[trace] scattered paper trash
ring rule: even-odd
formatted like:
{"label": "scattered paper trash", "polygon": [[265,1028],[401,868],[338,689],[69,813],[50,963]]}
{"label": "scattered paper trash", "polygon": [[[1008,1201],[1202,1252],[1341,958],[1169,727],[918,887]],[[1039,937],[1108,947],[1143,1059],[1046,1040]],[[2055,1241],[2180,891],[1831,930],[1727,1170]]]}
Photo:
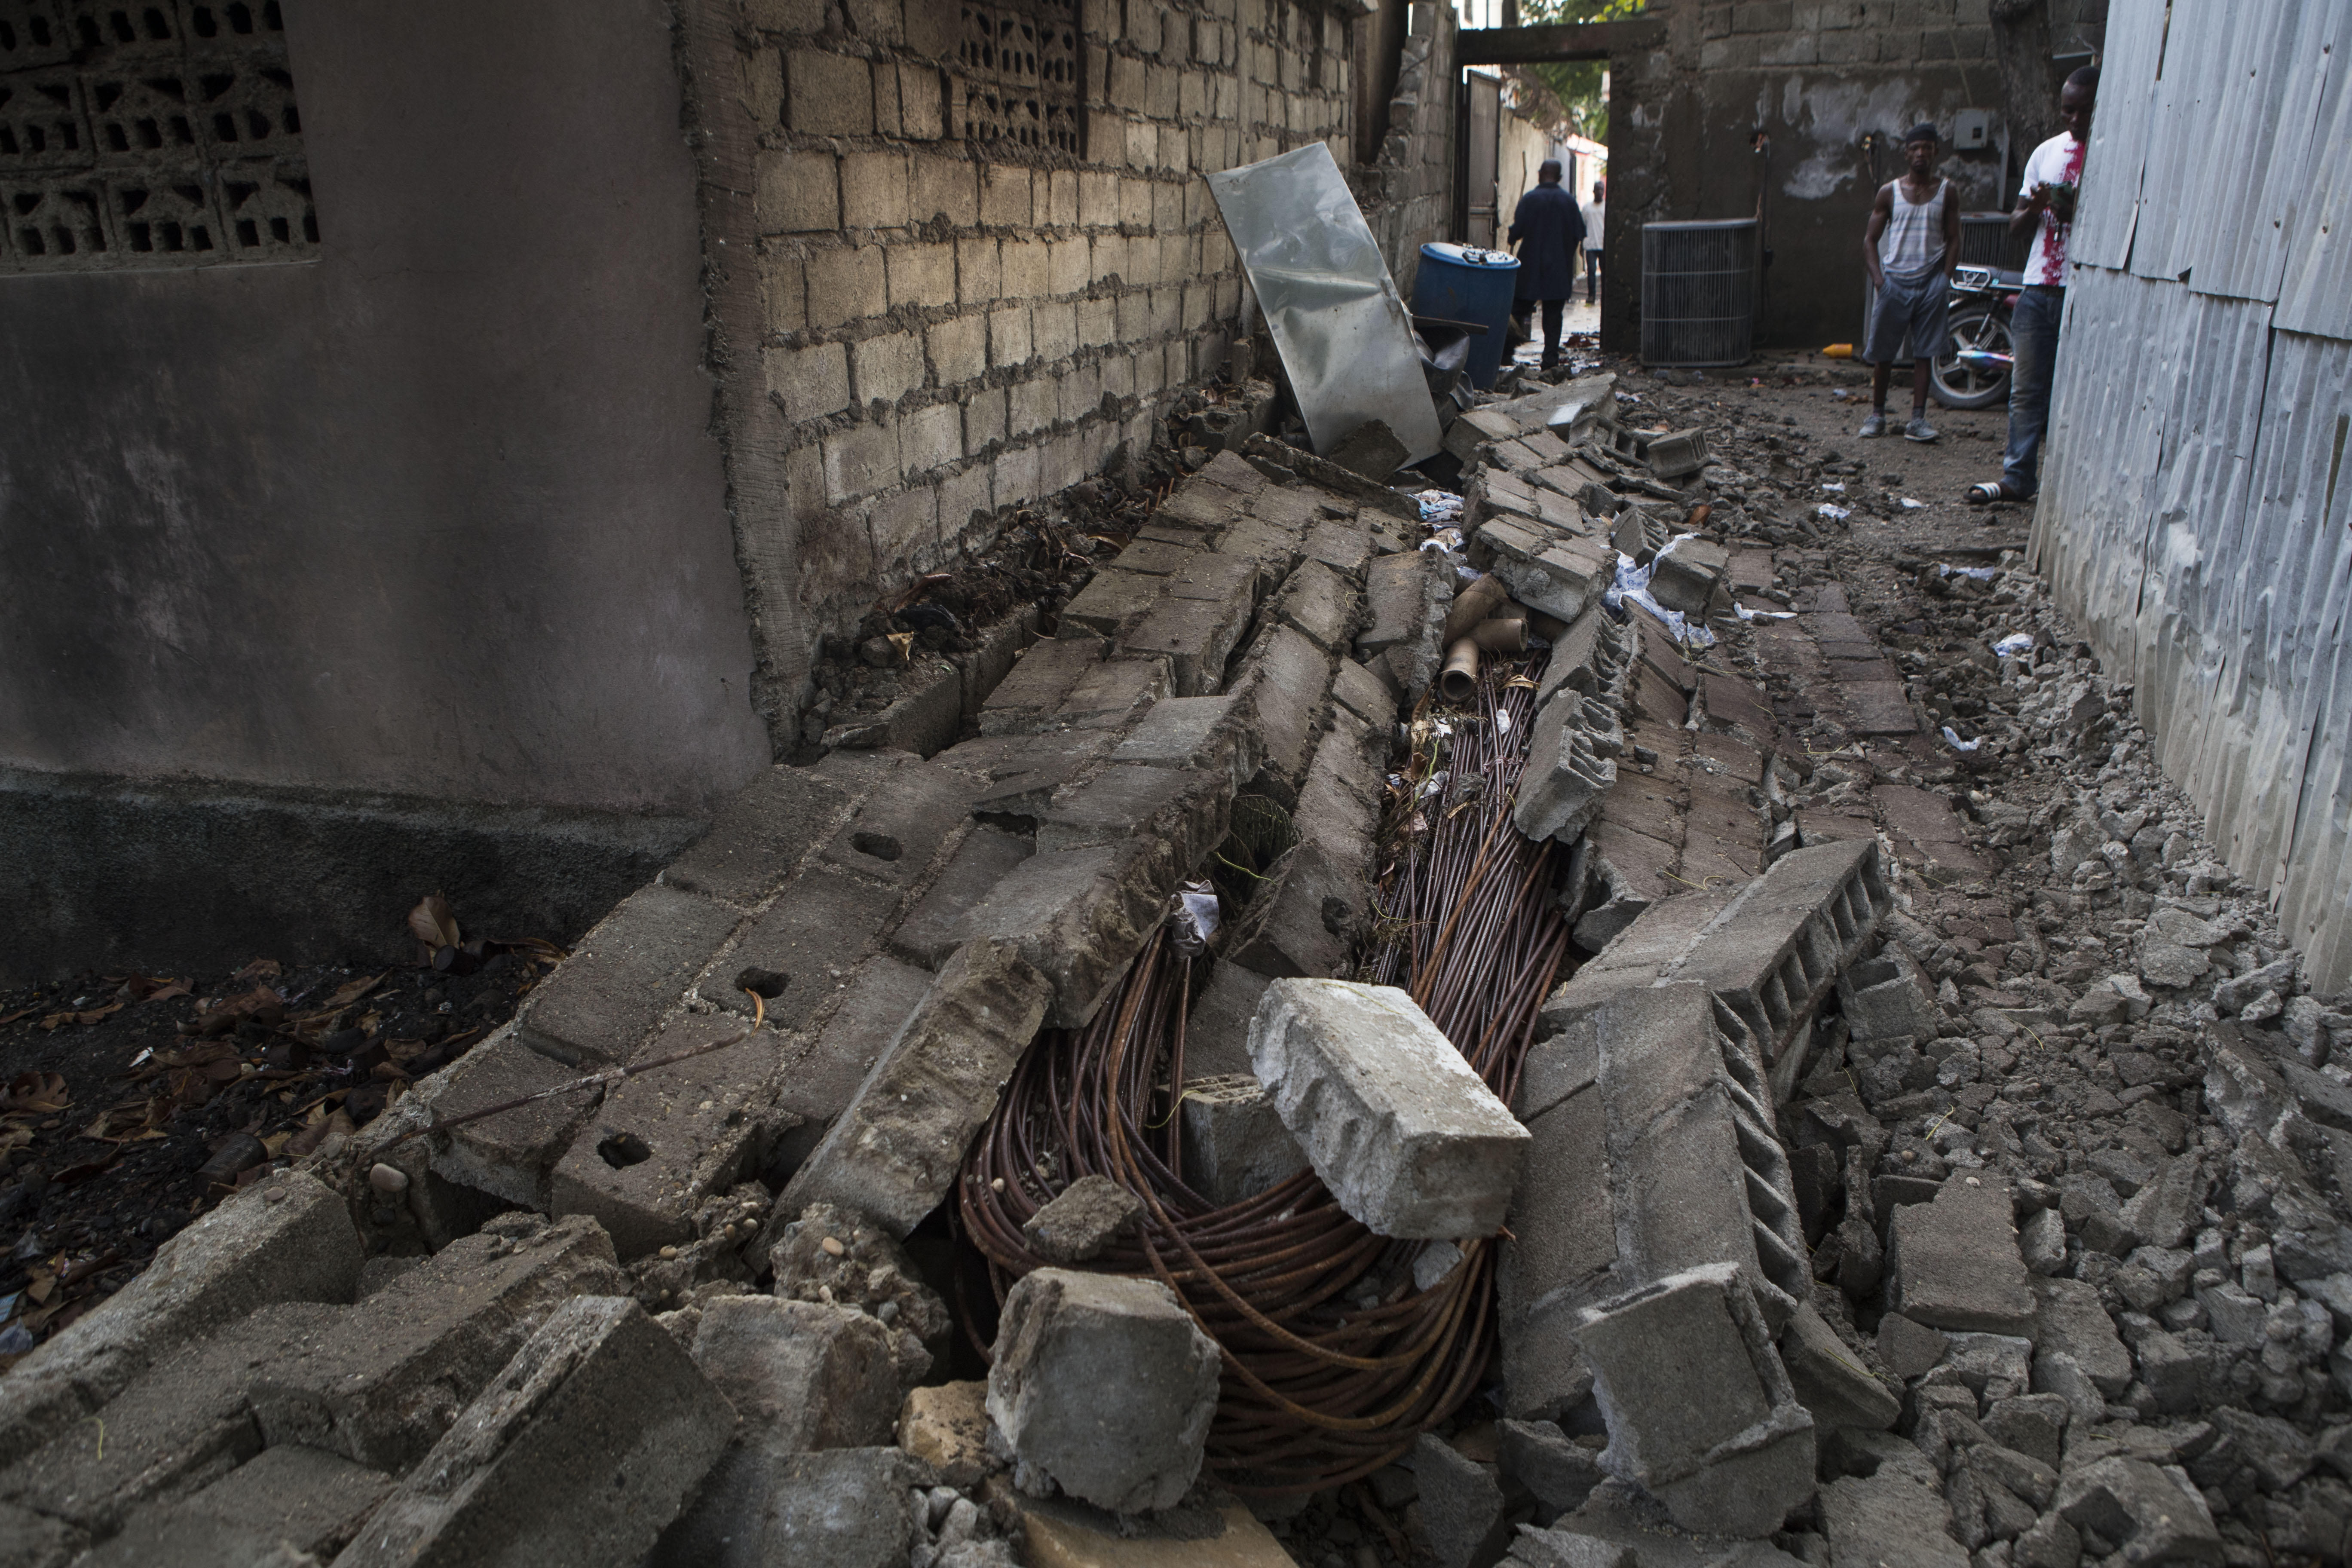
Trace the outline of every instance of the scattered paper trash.
{"label": "scattered paper trash", "polygon": [[1991,566],[1969,567],[1957,567],[1945,563],[1938,563],[1938,576],[1948,579],[1956,576],[1967,577],[1980,582],[1990,582],[1998,575],[1999,568]]}
{"label": "scattered paper trash", "polygon": [[1648,566],[1638,564],[1631,557],[1619,552],[1614,578],[1603,599],[1611,607],[1622,610],[1627,603],[1637,605],[1658,620],[1679,646],[1696,649],[1713,647],[1717,637],[1704,626],[1692,621],[1681,612],[1666,608],[1651,595],[1649,584],[1655,562],[1670,554],[1677,544],[1696,535],[1683,533],[1668,542]]}
{"label": "scattered paper trash", "polygon": [[1796,612],[1782,610],[1752,610],[1735,602],[1734,609],[1739,619],[1744,622],[1793,618]]}
{"label": "scattered paper trash", "polygon": [[1992,646],[1993,651],[2001,658],[2022,658],[2032,650],[2035,641],[2034,635],[2018,631],[2000,638]]}
{"label": "scattered paper trash", "polygon": [[1842,493],[1845,490],[1846,487],[1843,481],[1823,481],[1821,487],[1823,491]]}
{"label": "scattered paper trash", "polygon": [[1842,521],[1851,516],[1850,510],[1832,503],[1823,502],[1817,509],[1818,515],[1834,521]]}
{"label": "scattered paper trash", "polygon": [[1942,726],[1941,733],[1946,742],[1956,750],[1965,752],[1973,752],[1979,747],[1981,738],[1963,741],[1950,725]]}
{"label": "scattered paper trash", "polygon": [[1170,923],[1171,935],[1179,952],[1190,958],[1202,953],[1221,925],[1220,900],[1208,880],[1185,883],[1171,899]]}
{"label": "scattered paper trash", "polygon": [[1906,510],[1923,510],[1927,503],[1908,497],[1900,498],[1900,505]]}
{"label": "scattered paper trash", "polygon": [[1422,520],[1425,522],[1446,521],[1462,517],[1465,501],[1462,496],[1446,490],[1433,489],[1418,492],[1415,498],[1419,505]]}

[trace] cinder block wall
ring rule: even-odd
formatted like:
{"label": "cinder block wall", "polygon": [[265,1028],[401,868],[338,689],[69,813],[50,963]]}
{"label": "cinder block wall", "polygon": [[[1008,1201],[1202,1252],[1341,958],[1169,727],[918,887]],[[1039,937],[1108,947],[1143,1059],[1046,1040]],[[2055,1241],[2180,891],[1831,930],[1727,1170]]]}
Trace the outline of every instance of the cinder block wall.
{"label": "cinder block wall", "polygon": [[[1625,353],[1637,347],[1641,225],[1646,221],[1745,218],[1764,212],[1764,245],[1774,254],[1758,310],[1758,344],[1811,346],[1855,339],[1862,330],[1866,288],[1861,235],[1878,186],[1902,173],[1901,135],[1914,122],[1933,121],[1948,138],[1958,111],[1973,107],[1994,114],[1996,145],[1982,152],[1946,152],[1939,171],[1956,184],[1966,211],[2005,206],[2032,143],[2030,129],[2000,142],[2016,119],[1984,0],[1719,0],[1665,9],[1666,48],[1612,60],[1610,216],[1604,270],[1625,286],[1609,288],[1602,306],[1604,346]],[[2103,13],[2074,0],[2053,0],[2050,47],[2088,50],[2104,36]],[[2045,62],[2052,100],[2064,67]]]}
{"label": "cinder block wall", "polygon": [[[714,146],[705,181],[740,183],[748,195],[705,200],[718,351],[734,440],[735,525],[762,658],[761,709],[780,746],[789,743],[820,638],[848,630],[877,598],[992,540],[1008,509],[1055,493],[1148,447],[1170,398],[1223,367],[1245,286],[1202,176],[1324,139],[1346,168],[1360,6],[1280,0],[1076,0],[984,9],[940,0],[704,0],[692,62],[695,99]],[[1444,223],[1450,161],[1450,69],[1398,119],[1389,153],[1436,166],[1351,171],[1384,238],[1409,250]],[[1451,8],[1423,4],[1409,48],[1452,37]]]}

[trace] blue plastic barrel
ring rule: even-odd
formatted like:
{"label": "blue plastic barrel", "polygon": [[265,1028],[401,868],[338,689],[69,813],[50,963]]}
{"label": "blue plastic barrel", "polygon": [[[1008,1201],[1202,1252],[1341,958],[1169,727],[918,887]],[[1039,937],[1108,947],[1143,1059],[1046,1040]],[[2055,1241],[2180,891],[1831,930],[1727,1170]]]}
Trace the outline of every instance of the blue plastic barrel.
{"label": "blue plastic barrel", "polygon": [[1478,389],[1491,389],[1497,377],[1506,342],[1506,324],[1514,300],[1519,260],[1505,252],[1474,247],[1450,242],[1424,243],[1412,300],[1413,314],[1485,325],[1486,336],[1471,338],[1467,363],[1471,384]]}

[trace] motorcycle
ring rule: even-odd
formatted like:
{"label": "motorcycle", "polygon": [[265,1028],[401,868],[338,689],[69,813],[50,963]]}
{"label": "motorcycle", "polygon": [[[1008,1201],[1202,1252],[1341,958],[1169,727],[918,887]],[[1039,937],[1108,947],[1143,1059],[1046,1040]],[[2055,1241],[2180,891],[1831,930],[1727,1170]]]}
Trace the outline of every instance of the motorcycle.
{"label": "motorcycle", "polygon": [[2008,396],[2014,353],[2011,327],[2011,311],[2023,280],[2021,272],[1965,264],[1952,269],[1948,302],[1949,346],[1931,363],[1931,383],[1937,401],[1947,408],[1982,409],[2004,403]]}

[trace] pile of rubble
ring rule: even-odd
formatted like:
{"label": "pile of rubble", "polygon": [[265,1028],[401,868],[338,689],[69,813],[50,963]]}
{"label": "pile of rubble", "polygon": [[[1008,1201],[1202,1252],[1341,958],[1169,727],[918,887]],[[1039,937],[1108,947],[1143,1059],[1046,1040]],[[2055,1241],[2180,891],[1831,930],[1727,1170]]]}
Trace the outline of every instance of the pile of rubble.
{"label": "pile of rubble", "polygon": [[[1763,548],[1830,531],[1759,519],[1819,466],[1790,446],[1780,479],[1734,471],[1705,428],[1632,429],[1614,380],[1597,376],[1471,407],[1448,427],[1458,512],[1267,437],[1261,406],[1200,410],[1189,475],[1064,604],[935,634],[938,676],[744,791],[705,838],[612,912],[502,1028],[331,1151],[268,1175],[178,1235],[127,1289],[0,1379],[0,1563],[814,1563],[877,1568],[1079,1563],[1966,1564],[1972,1568],[2343,1560],[2352,1525],[2352,1010],[2312,994],[2254,893],[2215,861],[2111,682],[2013,567],[1981,577]],[[1458,926],[1510,973],[1473,1040],[1431,967]],[[1410,880],[1480,890],[1416,925],[1400,890]],[[1832,576],[1886,592],[1884,640]],[[1440,848],[1488,819],[1511,853]]]}

